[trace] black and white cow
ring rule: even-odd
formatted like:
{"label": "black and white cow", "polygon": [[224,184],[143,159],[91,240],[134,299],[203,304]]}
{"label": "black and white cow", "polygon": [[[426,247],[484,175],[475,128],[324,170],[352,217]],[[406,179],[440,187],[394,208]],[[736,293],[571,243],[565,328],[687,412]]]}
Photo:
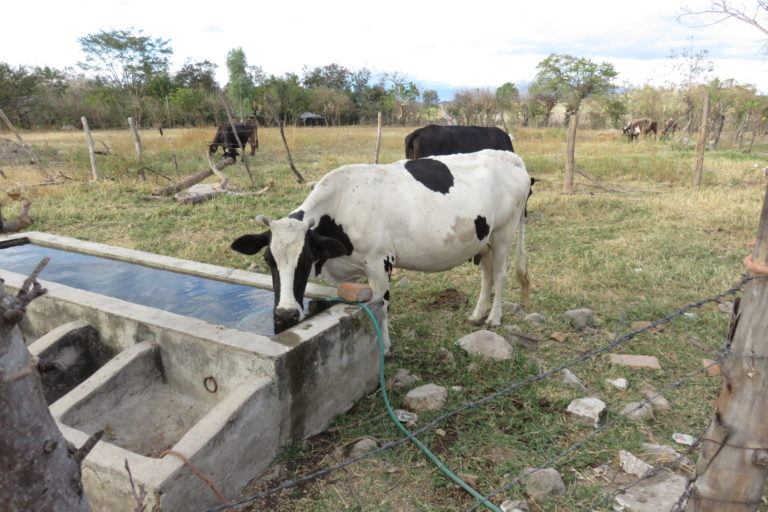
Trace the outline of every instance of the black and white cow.
{"label": "black and white cow", "polygon": [[512,137],[503,130],[496,127],[462,126],[449,126],[427,125],[408,134],[405,139],[405,158],[414,159],[430,156],[477,152],[486,149],[493,149],[510,151],[514,152]]}
{"label": "black and white cow", "polygon": [[318,275],[331,284],[366,278],[376,297],[384,298],[385,309],[389,299],[389,277],[393,268],[433,272],[448,270],[473,258],[481,267],[481,289],[477,304],[469,319],[472,323],[500,324],[502,300],[507,278],[508,255],[513,240],[517,234],[516,272],[522,288],[523,301],[527,303],[529,288],[525,247],[525,209],[531,183],[523,161],[515,154],[507,151],[485,150],[481,152],[402,161],[386,165],[347,165],[330,172],[316,185],[302,204],[287,217],[273,221],[259,215],[256,220],[269,231],[241,236],[232,245],[232,249],[245,254],[254,254],[267,247],[264,257],[271,270],[275,294],[274,322],[277,333],[304,319],[303,298],[309,275]]}
{"label": "black and white cow", "polygon": [[651,132],[655,138],[657,136],[658,122],[645,118],[640,119],[632,119],[622,130],[625,135],[627,135],[630,142],[638,138],[641,134],[647,137]]}
{"label": "black and white cow", "polygon": [[250,144],[250,156],[254,155],[259,146],[258,137],[258,125],[256,121],[250,121],[246,124],[234,123],[235,130],[233,133],[232,126],[228,123],[224,123],[218,126],[216,133],[212,142],[209,147],[209,152],[212,156],[218,149],[219,145],[223,147],[225,157],[230,157],[236,160],[238,155],[237,150],[239,148],[245,150],[246,143]]}

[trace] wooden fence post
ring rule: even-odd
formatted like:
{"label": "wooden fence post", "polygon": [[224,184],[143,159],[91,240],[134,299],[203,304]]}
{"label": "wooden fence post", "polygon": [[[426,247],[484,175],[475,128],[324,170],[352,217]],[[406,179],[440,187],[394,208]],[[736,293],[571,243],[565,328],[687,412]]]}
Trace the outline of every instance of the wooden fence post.
{"label": "wooden fence post", "polygon": [[[768,464],[768,394],[765,390],[768,385],[768,285],[768,275],[746,283],[741,301],[734,309],[728,341],[729,353],[725,354],[722,363],[723,386],[715,405],[715,414],[702,440],[696,470],[697,476],[692,488],[686,512],[733,512],[756,511],[761,503]],[[754,251],[748,264],[754,274],[763,272],[768,263],[768,189],[766,189]]]}
{"label": "wooden fence post", "polygon": [[25,143],[20,134],[15,128],[2,109],[0,109],[0,118],[17,139],[19,143],[27,154],[32,164],[37,164],[46,181],[50,181],[53,179],[45,169],[41,160],[35,155],[30,146]]}
{"label": "wooden fence post", "polygon": [[575,145],[578,121],[578,111],[575,110],[568,114],[569,118],[568,134],[567,141],[566,162],[564,176],[564,191],[569,194],[574,192],[573,183],[574,185],[575,161]]}
{"label": "wooden fence post", "polygon": [[132,117],[128,117],[127,120],[130,127],[132,131],[138,167],[138,174],[142,181],[146,181],[146,176],[144,172],[143,162],[142,157],[142,150],[141,141],[138,128],[135,123]]}
{"label": "wooden fence post", "polygon": [[86,117],[82,115],[81,120],[83,127],[89,152],[90,161],[92,170],[92,181],[98,180],[98,176],[96,164],[94,143],[89,127]]}
{"label": "wooden fence post", "polygon": [[700,187],[702,179],[704,157],[708,132],[708,122],[710,107],[710,94],[708,90],[705,92],[702,118],[699,133],[699,137],[696,149],[695,165],[694,170],[693,185],[696,187]]}
{"label": "wooden fence post", "polygon": [[381,145],[382,131],[382,127],[383,121],[381,112],[378,112],[377,119],[377,138],[376,149],[375,153],[374,164],[378,164],[379,160]]}

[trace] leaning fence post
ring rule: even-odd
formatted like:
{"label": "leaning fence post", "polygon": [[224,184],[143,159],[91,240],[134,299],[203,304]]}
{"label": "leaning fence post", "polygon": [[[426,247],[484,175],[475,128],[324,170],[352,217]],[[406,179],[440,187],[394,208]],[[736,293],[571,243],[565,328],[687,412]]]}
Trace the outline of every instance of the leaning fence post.
{"label": "leaning fence post", "polygon": [[138,128],[135,123],[132,117],[128,117],[127,120],[130,127],[132,131],[138,167],[138,173],[142,181],[146,181],[146,176],[144,172],[142,157],[142,149],[140,137]]}
{"label": "leaning fence post", "polygon": [[96,164],[94,144],[93,140],[86,117],[82,115],[81,120],[83,127],[89,152],[90,161],[92,170],[92,181],[98,180],[98,176]]}
{"label": "leaning fence post", "polygon": [[741,300],[734,309],[726,352],[721,363],[723,383],[719,397],[715,403],[715,414],[701,442],[700,453],[696,468],[697,476],[692,486],[686,512],[733,512],[756,511],[761,503],[768,466],[768,392],[768,309],[768,190],[766,188],[754,251],[745,261],[752,275],[764,275],[747,283]]}
{"label": "leaning fence post", "polygon": [[693,183],[694,187],[700,187],[702,179],[704,157],[708,132],[708,122],[710,107],[710,94],[708,89],[705,93],[704,98],[703,110],[698,142],[696,148],[696,152],[694,172]]}
{"label": "leaning fence post", "polygon": [[377,138],[376,149],[375,153],[374,164],[379,164],[379,159],[381,146],[382,130],[382,113],[378,111],[377,120]]}

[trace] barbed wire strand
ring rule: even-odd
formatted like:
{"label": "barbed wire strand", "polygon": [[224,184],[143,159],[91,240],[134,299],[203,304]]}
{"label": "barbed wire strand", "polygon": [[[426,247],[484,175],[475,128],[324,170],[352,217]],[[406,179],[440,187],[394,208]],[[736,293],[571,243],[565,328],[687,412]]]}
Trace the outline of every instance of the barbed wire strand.
{"label": "barbed wire strand", "polygon": [[284,490],[324,476],[337,470],[342,469],[361,460],[372,457],[406,443],[416,436],[430,430],[435,426],[452,417],[477,407],[529,384],[541,381],[568,368],[575,366],[604,353],[609,352],[640,335],[657,327],[669,323],[692,309],[697,309],[714,302],[718,302],[725,297],[736,294],[747,283],[757,277],[744,275],[737,285],[723,292],[685,305],[668,315],[652,322],[647,325],[616,338],[606,345],[583,353],[550,370],[526,377],[480,399],[468,402],[458,408],[444,414],[415,430],[409,435],[383,444],[377,448],[346,460],[338,464],[309,473],[299,478],[286,480],[274,487],[234,502],[209,508],[206,512],[220,512],[241,507]]}

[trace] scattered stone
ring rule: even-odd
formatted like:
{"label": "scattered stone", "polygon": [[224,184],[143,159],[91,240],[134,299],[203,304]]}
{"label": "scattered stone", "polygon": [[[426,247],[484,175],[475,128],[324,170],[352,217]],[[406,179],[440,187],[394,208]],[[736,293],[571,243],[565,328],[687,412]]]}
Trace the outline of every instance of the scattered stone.
{"label": "scattered stone", "polygon": [[611,363],[630,367],[636,369],[661,369],[658,359],[654,356],[621,354],[610,354],[609,357]]}
{"label": "scattered stone", "polygon": [[562,377],[562,382],[568,387],[577,391],[584,392],[588,391],[586,387],[576,375],[568,369],[564,369],[561,371]]}
{"label": "scattered stone", "polygon": [[706,375],[712,377],[721,375],[721,368],[719,364],[715,363],[715,361],[708,359],[702,359],[702,366],[705,370]]}
{"label": "scattered stone", "polygon": [[588,326],[596,326],[597,324],[593,311],[588,308],[581,308],[579,309],[569,310],[564,313],[565,317],[569,320],[571,326],[578,331],[584,330]]}
{"label": "scattered stone", "polygon": [[407,411],[403,409],[397,409],[394,411],[399,422],[403,423],[409,427],[415,425],[418,420],[418,415],[414,413]]}
{"label": "scattered stone", "polygon": [[653,410],[654,414],[659,416],[667,413],[671,410],[671,406],[667,399],[656,391],[654,389],[646,388],[641,391],[641,395],[649,402]]}
{"label": "scattered stone", "polygon": [[665,445],[650,443],[642,443],[641,448],[643,452],[650,461],[655,463],[676,462],[689,466],[693,466],[694,464],[692,460],[685,455],[677,452],[673,447]]}
{"label": "scattered stone", "polygon": [[688,446],[692,446],[695,442],[695,438],[689,434],[679,433],[673,433],[672,438],[675,442]]}
{"label": "scattered stone", "polygon": [[522,471],[523,476],[521,480],[525,488],[526,494],[532,499],[536,501],[542,501],[548,498],[566,493],[566,487],[559,472],[553,468],[538,469],[529,467]]}
{"label": "scattered stone", "polygon": [[437,358],[440,363],[445,364],[450,364],[454,363],[455,359],[454,355],[447,348],[441,347],[437,353]]}
{"label": "scattered stone", "polygon": [[542,314],[537,312],[532,312],[534,313],[527,314],[524,319],[527,322],[533,324],[541,324],[546,321],[546,317]]}
{"label": "scattered stone", "polygon": [[626,378],[618,378],[614,379],[605,379],[605,383],[615,388],[623,391],[628,389],[628,382]]}
{"label": "scattered stone", "polygon": [[557,332],[553,332],[550,336],[550,338],[555,340],[561,343],[563,343],[567,340],[568,336],[568,334],[567,333]]}
{"label": "scattered stone", "polygon": [[521,501],[506,500],[500,504],[501,512],[529,512],[529,508],[527,502]]}
{"label": "scattered stone", "polygon": [[517,318],[521,318],[526,317],[522,306],[516,303],[504,302],[502,305],[502,314],[505,316],[513,316]]}
{"label": "scattered stone", "polygon": [[478,481],[479,477],[477,475],[460,472],[455,473],[460,479],[464,481],[470,486],[474,488],[477,486]]}
{"label": "scattered stone", "polygon": [[463,391],[464,387],[459,385],[455,385],[450,387],[451,391],[458,392],[459,392]]}
{"label": "scattered stone", "polygon": [[672,473],[662,472],[655,476],[639,482],[614,498],[614,504],[615,510],[627,512],[664,512],[671,511],[686,489],[688,480],[682,476]]}
{"label": "scattered stone", "polygon": [[512,359],[513,347],[501,336],[493,332],[486,330],[481,330],[461,338],[455,343],[470,354],[478,355],[485,359],[489,359],[498,361]]}
{"label": "scattered stone", "polygon": [[638,477],[643,478],[651,474],[654,470],[653,466],[638,458],[631,453],[623,450],[619,451],[619,463],[622,470],[627,473]]}
{"label": "scattered stone", "polygon": [[690,312],[686,312],[682,315],[686,318],[692,320],[696,320],[698,317],[698,315],[694,313]]}
{"label": "scattered stone", "polygon": [[516,450],[510,448],[502,447],[494,447],[489,449],[488,453],[485,453],[484,458],[495,465],[499,465],[516,458],[520,455]]}
{"label": "scattered stone", "polygon": [[422,379],[417,375],[413,374],[407,369],[400,368],[396,371],[395,375],[390,378],[388,383],[390,388],[397,391],[398,391],[409,387]]}
{"label": "scattered stone", "polygon": [[567,415],[575,422],[595,427],[598,427],[602,418],[606,413],[606,404],[600,399],[593,397],[577,398],[570,402],[566,411]]}
{"label": "scattered stone", "polygon": [[350,452],[349,458],[355,458],[360,456],[367,452],[372,450],[378,447],[378,444],[376,440],[370,437],[365,437],[355,443]]}
{"label": "scattered stone", "polygon": [[338,286],[337,291],[338,297],[347,301],[358,302],[368,302],[372,300],[373,294],[372,290],[368,285],[359,283],[347,282],[343,282]]}
{"label": "scattered stone", "polygon": [[654,412],[652,407],[649,403],[643,402],[631,402],[624,407],[621,412],[621,415],[626,417],[629,420],[635,422],[640,422],[654,419]]}
{"label": "scattered stone", "polygon": [[476,362],[472,362],[468,364],[466,368],[468,372],[473,373],[477,373],[480,369],[480,365]]}
{"label": "scattered stone", "polygon": [[730,301],[726,301],[726,302],[719,303],[717,307],[719,311],[730,314],[733,312],[734,303]]}
{"label": "scattered stone", "polygon": [[447,391],[444,387],[429,383],[413,389],[407,393],[404,400],[404,404],[407,409],[413,412],[427,411],[440,409],[444,405],[447,395]]}

